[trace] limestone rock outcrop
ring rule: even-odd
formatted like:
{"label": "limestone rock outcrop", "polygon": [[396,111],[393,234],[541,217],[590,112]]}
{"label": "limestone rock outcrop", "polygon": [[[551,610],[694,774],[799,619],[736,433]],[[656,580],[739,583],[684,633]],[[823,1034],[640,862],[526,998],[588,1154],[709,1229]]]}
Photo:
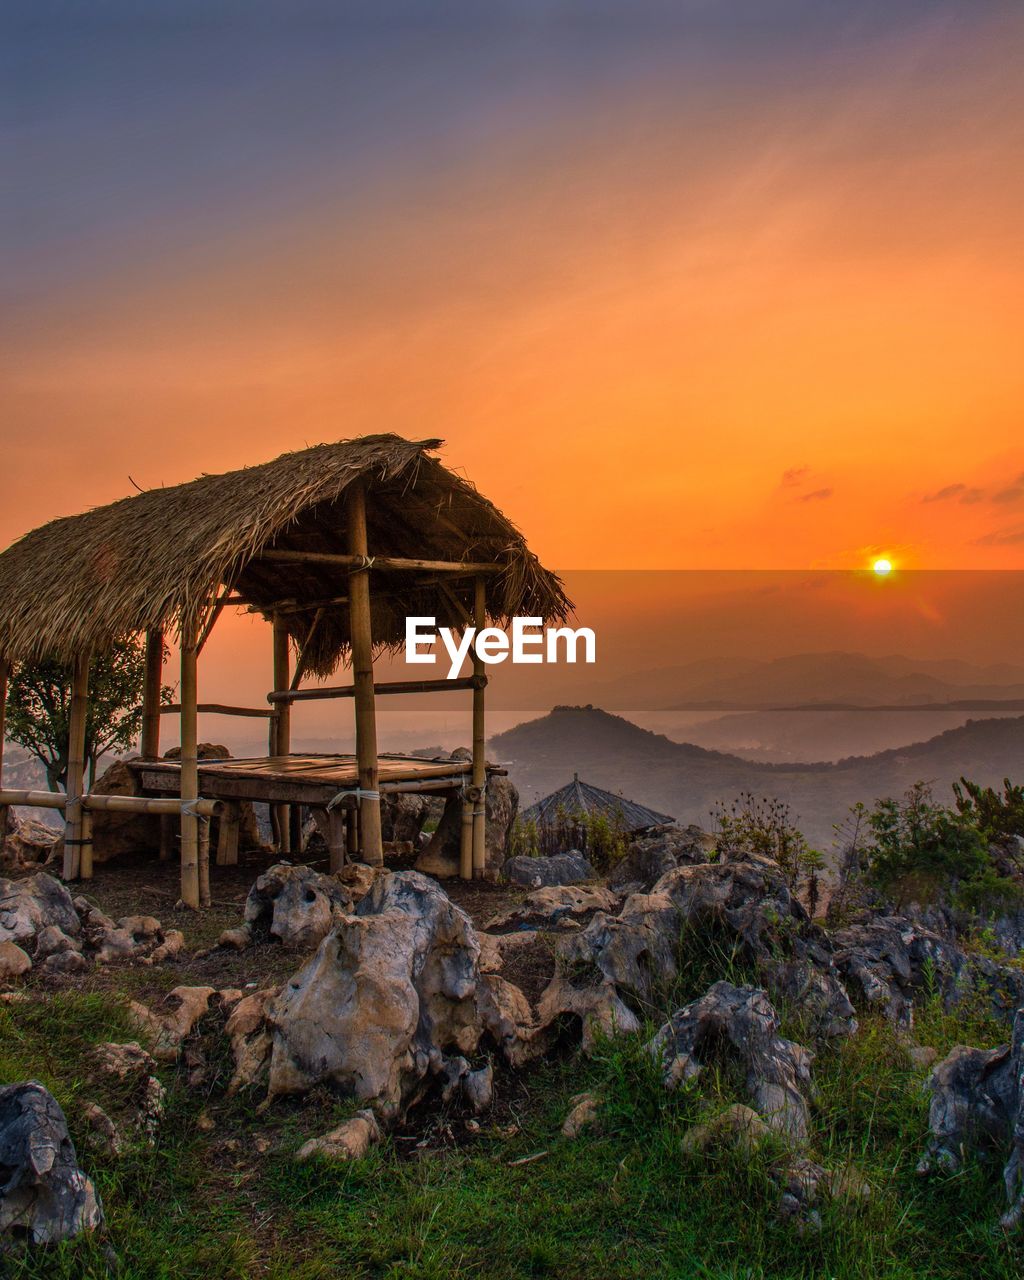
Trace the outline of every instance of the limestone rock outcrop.
{"label": "limestone rock outcrop", "polygon": [[802,1141],[807,1138],[809,1113],[805,1092],[810,1083],[810,1068],[814,1055],[804,1047],[779,1036],[779,1017],[764,991],[751,987],[738,987],[720,980],[703,996],[674,1014],[647,1046],[661,1065],[665,1087],[672,1090],[699,1075],[715,1058],[726,1054],[738,1061],[746,1075],[746,1087],[756,1110],[770,1128],[792,1140]]}
{"label": "limestone rock outcrop", "polygon": [[102,1226],[104,1219],[100,1200],[90,1179],[80,1168],[64,1115],[55,1098],[39,1083],[33,1081],[0,1087],[0,1241],[28,1241],[34,1244],[54,1244]]}
{"label": "limestone rock outcrop", "polygon": [[479,980],[479,945],[468,917],[451,902],[435,882],[416,872],[408,871],[380,877],[352,915],[343,918],[323,940],[313,958],[289,980],[266,1010],[272,1038],[268,1097],[301,1092],[325,1083],[374,1106],[383,1116],[395,1116],[426,1088],[431,1078],[442,1075],[450,1059],[475,1052],[482,1030],[475,1002]]}
{"label": "limestone rock outcrop", "polygon": [[519,855],[510,859],[504,864],[503,876],[513,884],[531,889],[549,886],[578,884],[597,878],[597,871],[581,853],[574,850],[545,857],[534,857]]}
{"label": "limestone rock outcrop", "polygon": [[271,867],[256,880],[248,894],[241,928],[225,931],[220,938],[221,945],[245,946],[249,940],[274,939],[295,950],[314,949],[354,903],[352,895],[337,876],[319,873],[309,866],[280,863]]}
{"label": "limestone rock outcrop", "polygon": [[1014,1019],[1010,1043],[990,1050],[958,1046],[935,1067],[929,1080],[932,1093],[929,1115],[930,1138],[927,1151],[918,1166],[918,1173],[927,1174],[939,1171],[953,1173],[960,1169],[965,1151],[986,1144],[999,1149],[1011,1148],[1002,1174],[1009,1207],[999,1219],[1004,1230],[1014,1230],[1024,1222],[1024,1009],[1020,1009]]}
{"label": "limestone rock outcrop", "polygon": [[660,878],[680,866],[707,863],[714,846],[714,838],[694,824],[683,828],[672,826],[658,829],[632,841],[625,855],[612,869],[608,882],[610,887],[621,892],[648,892]]}

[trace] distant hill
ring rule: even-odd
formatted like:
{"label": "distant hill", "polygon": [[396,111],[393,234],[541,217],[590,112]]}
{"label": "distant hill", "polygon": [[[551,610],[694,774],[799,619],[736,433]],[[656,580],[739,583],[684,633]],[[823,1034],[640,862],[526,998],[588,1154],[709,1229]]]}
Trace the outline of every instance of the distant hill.
{"label": "distant hill", "polygon": [[679,821],[707,823],[716,801],[730,799],[743,789],[780,798],[791,805],[809,839],[826,852],[832,843],[832,824],[842,819],[852,804],[902,792],[919,779],[931,782],[942,800],[951,800],[949,786],[963,774],[985,784],[997,784],[1006,776],[1024,779],[1024,717],[976,720],[910,746],[830,763],[765,764],[669,739],[595,707],[556,707],[547,715],[492,738],[489,753],[506,764],[526,804],[562,786],[576,771],[587,781],[674,815]]}
{"label": "distant hill", "polygon": [[747,659],[711,659],[658,670],[624,673],[620,679],[595,686],[593,700],[616,709],[746,709],[815,704],[837,706],[964,704],[1024,700],[1024,668],[1008,664],[977,666],[955,659],[917,660],[898,655],[875,658],[860,653],[832,652],[798,654],[762,661]]}

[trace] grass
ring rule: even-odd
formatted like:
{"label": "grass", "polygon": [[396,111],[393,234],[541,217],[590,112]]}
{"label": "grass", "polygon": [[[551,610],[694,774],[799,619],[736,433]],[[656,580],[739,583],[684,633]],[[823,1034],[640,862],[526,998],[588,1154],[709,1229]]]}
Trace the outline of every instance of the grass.
{"label": "grass", "polygon": [[[651,1277],[808,1278],[911,1280],[1018,1280],[1024,1268],[1024,1247],[995,1229],[1002,1202],[1001,1153],[949,1179],[923,1182],[913,1173],[928,1129],[924,1080],[885,1021],[868,1016],[857,1037],[820,1053],[814,1064],[815,1098],[810,1155],[828,1167],[851,1165],[873,1188],[870,1201],[852,1208],[824,1204],[821,1232],[800,1234],[776,1215],[777,1192],[768,1169],[773,1150],[751,1159],[725,1151],[683,1157],[679,1140],[689,1126],[744,1095],[742,1080],[728,1070],[705,1070],[697,1087],[669,1096],[639,1036],[601,1045],[590,1061],[577,1055],[539,1065],[527,1074],[499,1119],[472,1136],[457,1113],[428,1115],[449,1123],[459,1141],[411,1156],[409,1142],[388,1141],[351,1166],[297,1165],[289,1157],[302,1140],[335,1124],[348,1105],[326,1096],[257,1116],[254,1096],[225,1101],[223,1038],[209,1036],[212,1081],[198,1097],[171,1068],[163,1072],[169,1103],[159,1146],[134,1145],[116,1163],[90,1151],[84,1139],[80,1109],[86,1100],[105,1102],[88,1070],[87,1050],[99,1040],[132,1038],[121,1002],[106,992],[66,994],[0,1008],[0,1080],[40,1078],[64,1106],[83,1162],[95,1179],[108,1215],[107,1240],[81,1240],[47,1253],[7,1260],[10,1280],[107,1279],[112,1248],[121,1280],[226,1280],[231,1277],[314,1280],[337,1276],[418,1280],[560,1276],[569,1280],[647,1280]],[[1008,1030],[978,1007],[953,1016],[929,1000],[919,1015],[918,1039],[944,1052],[958,1041],[997,1044]],[[602,1096],[602,1131],[569,1142],[558,1135],[570,1096],[592,1088]],[[194,1119],[205,1104],[217,1125],[212,1133],[199,1132]],[[543,1151],[545,1158],[514,1168],[509,1161]],[[270,1149],[260,1154],[255,1142],[270,1138]]]}

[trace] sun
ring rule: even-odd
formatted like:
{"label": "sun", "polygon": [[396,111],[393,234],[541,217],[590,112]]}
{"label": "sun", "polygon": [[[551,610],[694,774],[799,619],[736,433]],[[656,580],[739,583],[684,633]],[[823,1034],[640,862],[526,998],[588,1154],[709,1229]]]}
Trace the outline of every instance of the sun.
{"label": "sun", "polygon": [[881,577],[888,575],[892,570],[893,566],[890,560],[885,558],[879,558],[873,562],[872,568],[875,574]]}

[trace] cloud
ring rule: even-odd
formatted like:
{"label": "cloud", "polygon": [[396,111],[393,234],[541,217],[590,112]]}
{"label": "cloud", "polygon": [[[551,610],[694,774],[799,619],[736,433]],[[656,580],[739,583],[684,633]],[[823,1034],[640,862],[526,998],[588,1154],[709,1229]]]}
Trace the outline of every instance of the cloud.
{"label": "cloud", "polygon": [[831,498],[833,494],[833,489],[829,487],[813,490],[800,496],[799,501],[804,502],[823,500]]}
{"label": "cloud", "polygon": [[921,500],[925,503],[930,503],[948,501],[958,501],[964,504],[972,504],[981,501],[985,496],[984,490],[969,486],[962,482],[954,482],[924,496]]}
{"label": "cloud", "polygon": [[799,485],[810,474],[810,468],[805,465],[789,467],[783,472],[780,483],[781,487],[787,488]]}
{"label": "cloud", "polygon": [[995,531],[975,539],[975,545],[992,547],[999,546],[1008,546],[1024,544],[1024,529],[1011,530],[1011,529]]}
{"label": "cloud", "polygon": [[1024,488],[1017,484],[996,492],[991,495],[991,502],[999,504],[1006,504],[1015,502],[1024,497]]}

